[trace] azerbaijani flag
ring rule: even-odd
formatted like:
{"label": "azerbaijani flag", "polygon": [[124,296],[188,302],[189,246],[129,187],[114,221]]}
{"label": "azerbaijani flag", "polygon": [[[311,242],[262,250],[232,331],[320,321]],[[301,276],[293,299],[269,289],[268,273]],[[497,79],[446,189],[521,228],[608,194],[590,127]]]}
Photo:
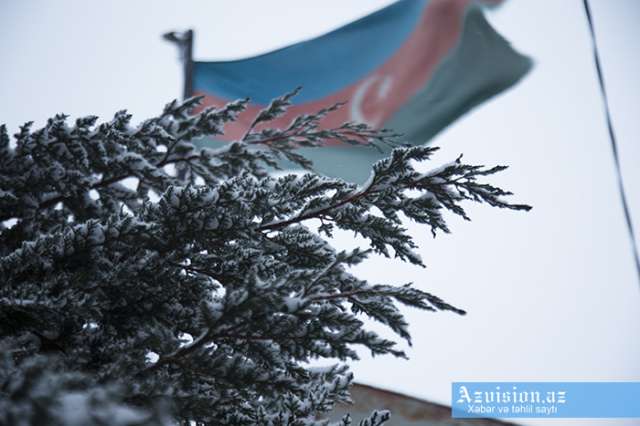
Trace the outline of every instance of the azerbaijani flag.
{"label": "azerbaijani flag", "polygon": [[[194,62],[192,78],[194,95],[204,95],[204,106],[222,106],[229,101],[248,96],[251,100],[248,110],[240,114],[238,121],[227,125],[221,140],[227,141],[241,138],[258,111],[268,105],[271,100],[301,85],[304,90],[293,99],[294,104],[282,118],[270,123],[268,127],[286,127],[297,115],[314,112],[340,101],[349,101],[346,105],[323,120],[322,124],[328,128],[337,127],[346,121],[364,122],[376,128],[389,128],[404,135],[404,141],[413,144],[423,144],[457,118],[478,104],[512,86],[527,73],[532,61],[517,52],[486,22],[479,0],[400,0],[376,12],[322,36],[261,55],[241,60],[217,62]],[[370,147],[334,144],[319,148],[301,148],[299,152],[312,160],[317,171],[356,182],[366,180],[373,162],[386,155]]]}

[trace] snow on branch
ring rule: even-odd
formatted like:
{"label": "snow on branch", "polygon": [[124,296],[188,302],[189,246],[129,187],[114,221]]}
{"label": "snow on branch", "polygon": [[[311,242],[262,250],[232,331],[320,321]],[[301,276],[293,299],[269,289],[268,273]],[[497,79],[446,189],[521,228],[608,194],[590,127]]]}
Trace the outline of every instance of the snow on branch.
{"label": "snow on branch", "polygon": [[[334,129],[321,129],[319,121],[339,108],[340,104],[295,119],[284,129],[268,129],[269,122],[284,113],[296,91],[277,99],[257,115],[243,138],[218,149],[198,149],[193,142],[223,133],[225,124],[236,119],[248,103],[242,100],[191,114],[200,98],[170,102],[159,115],[134,126],[125,110],[102,124],[93,115],[70,122],[64,114],[52,117],[41,130],[27,122],[11,140],[5,126],[0,127],[0,246],[0,423],[32,422],[42,412],[65,423],[76,406],[79,424],[140,425],[186,423],[229,425],[294,425],[325,424],[317,416],[350,399],[348,389],[353,377],[345,363],[358,358],[358,346],[375,355],[407,356],[393,339],[384,338],[365,327],[365,317],[384,324],[401,339],[412,342],[401,305],[423,310],[464,314],[463,310],[412,284],[370,283],[353,275],[350,268],[376,254],[423,266],[403,220],[412,220],[435,232],[448,232],[447,212],[468,219],[464,203],[475,202],[512,210],[529,210],[529,206],[507,202],[510,193],[485,181],[505,168],[468,165],[460,158],[428,173],[417,173],[412,164],[431,160],[436,148],[399,146],[394,133],[348,122]],[[361,186],[311,173],[273,177],[269,173],[284,157],[311,171],[313,163],[296,152],[298,147],[318,147],[328,140],[374,146],[388,143],[397,147],[388,158],[375,163],[369,180]],[[347,252],[334,249],[326,238],[337,228],[361,235],[368,246]],[[377,426],[389,420],[388,412],[375,412],[360,425]],[[333,366],[322,369],[309,367],[310,360],[330,360]]]}

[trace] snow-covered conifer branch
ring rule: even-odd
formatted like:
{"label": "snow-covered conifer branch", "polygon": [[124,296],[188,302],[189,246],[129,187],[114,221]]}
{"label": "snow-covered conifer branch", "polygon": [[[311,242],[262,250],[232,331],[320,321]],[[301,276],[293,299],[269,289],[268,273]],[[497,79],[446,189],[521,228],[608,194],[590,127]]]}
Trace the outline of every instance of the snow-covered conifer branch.
{"label": "snow-covered conifer branch", "polygon": [[[526,210],[530,207],[505,201],[510,193],[485,182],[485,178],[505,168],[468,165],[460,159],[425,174],[415,171],[413,161],[428,161],[436,149],[425,147],[397,147],[388,159],[377,162],[367,183],[361,186],[311,173],[271,177],[268,172],[284,157],[310,169],[313,164],[296,153],[296,147],[318,146],[330,139],[366,145],[395,144],[397,135],[351,122],[326,131],[318,124],[340,104],[295,119],[285,129],[268,129],[268,122],[284,113],[295,92],[278,99],[257,116],[243,139],[216,150],[195,148],[194,140],[217,135],[246,108],[246,99],[191,115],[199,99],[169,103],[160,115],[133,126],[129,113],[119,111],[110,122],[98,124],[96,116],[83,117],[70,124],[64,115],[57,115],[36,131],[29,122],[11,139],[5,126],[0,127],[0,342],[4,359],[0,364],[0,423],[34,422],[36,409],[54,419],[69,413],[58,411],[72,403],[83,410],[82,424],[167,424],[172,421],[222,425],[295,425],[324,424],[317,416],[348,400],[352,376],[345,363],[358,358],[357,346],[375,355],[407,356],[394,342],[366,329],[364,318],[373,318],[410,343],[409,327],[399,306],[464,314],[460,309],[411,284],[369,283],[353,275],[349,269],[375,253],[422,265],[413,240],[403,226],[402,217],[447,233],[446,211],[468,218],[462,204],[471,201],[514,210]],[[348,252],[335,250],[324,237],[337,228],[362,235],[369,246]],[[342,363],[325,369],[309,368],[309,360],[341,359]],[[381,425],[389,413],[376,412],[359,423],[363,426]],[[168,166],[181,168],[186,173],[175,173]],[[92,400],[107,408],[97,409]]]}

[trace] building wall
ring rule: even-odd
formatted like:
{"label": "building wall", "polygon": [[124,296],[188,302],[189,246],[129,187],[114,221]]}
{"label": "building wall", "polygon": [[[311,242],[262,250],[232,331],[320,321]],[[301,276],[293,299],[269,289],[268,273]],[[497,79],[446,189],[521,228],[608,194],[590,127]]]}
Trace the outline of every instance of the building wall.
{"label": "building wall", "polygon": [[468,425],[483,426],[507,426],[516,424],[490,419],[451,419],[451,407],[441,405],[366,385],[356,384],[351,389],[354,405],[341,405],[336,408],[329,418],[335,421],[339,420],[347,413],[351,414],[354,424],[358,424],[359,420],[369,415],[373,410],[388,409],[392,415],[390,424],[394,426],[464,426]]}

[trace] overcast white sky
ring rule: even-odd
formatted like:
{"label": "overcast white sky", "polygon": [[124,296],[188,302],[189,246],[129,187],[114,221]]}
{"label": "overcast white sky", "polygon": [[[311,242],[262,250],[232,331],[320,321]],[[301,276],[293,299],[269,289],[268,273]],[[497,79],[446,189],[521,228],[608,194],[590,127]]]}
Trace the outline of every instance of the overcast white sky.
{"label": "overcast white sky", "polygon": [[[533,71],[520,85],[473,111],[437,137],[434,143],[443,148],[436,161],[445,162],[464,152],[467,161],[484,164],[506,164],[512,167],[493,181],[516,192],[516,200],[535,206],[529,214],[470,207],[473,223],[451,220],[453,234],[432,239],[427,231],[411,225],[428,268],[424,270],[376,258],[358,269],[361,274],[375,282],[414,282],[470,312],[466,317],[408,311],[414,342],[409,361],[366,357],[354,366],[357,380],[449,404],[451,380],[640,380],[640,287],[633,267],[593,65],[581,0],[513,0],[487,15],[498,30],[537,62]],[[139,121],[160,111],[165,102],[181,95],[182,75],[174,48],[160,40],[160,34],[171,29],[196,29],[196,59],[230,59],[256,54],[323,33],[391,2],[386,0],[304,2],[288,0],[230,2],[112,1],[106,2],[13,0],[0,3],[0,58],[1,121],[15,131],[24,121],[35,120],[38,125],[55,113],[64,112],[73,116],[96,114],[107,120],[117,109],[128,108]],[[640,2],[632,0],[592,0],[630,203],[637,228],[640,224],[639,114],[640,86],[637,80],[640,58],[638,46]],[[615,424],[611,421],[530,421],[522,424]],[[339,245],[352,245],[351,237],[337,236]],[[623,424],[640,424],[630,419]]]}

